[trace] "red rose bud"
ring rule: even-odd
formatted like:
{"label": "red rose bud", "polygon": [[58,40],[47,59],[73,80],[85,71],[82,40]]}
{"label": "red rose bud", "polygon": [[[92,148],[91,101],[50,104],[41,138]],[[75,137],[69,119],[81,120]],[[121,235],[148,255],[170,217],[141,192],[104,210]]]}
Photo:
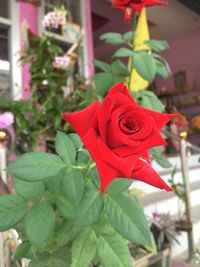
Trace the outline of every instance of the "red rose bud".
{"label": "red rose bud", "polygon": [[113,4],[112,2],[112,7],[115,8],[120,9],[123,13],[124,11],[125,17],[125,21],[127,21],[131,20],[132,17],[135,12],[137,12],[139,15],[144,7],[145,7],[157,5],[165,5],[169,4],[167,2],[163,2],[159,0],[114,0]]}
{"label": "red rose bud", "polygon": [[113,179],[120,177],[125,177],[140,180],[158,188],[170,191],[172,190],[151,167],[148,155],[148,150],[155,146],[166,145],[166,141],[161,136],[160,131],[165,124],[178,114],[165,114],[146,109],[138,105],[134,100],[128,91],[125,83],[119,83],[109,91],[102,104],[96,100],[86,108],[78,112],[72,113],[67,113],[63,114],[63,118],[68,122],[79,135],[82,141],[96,163],[101,182],[101,191],[103,192]]}

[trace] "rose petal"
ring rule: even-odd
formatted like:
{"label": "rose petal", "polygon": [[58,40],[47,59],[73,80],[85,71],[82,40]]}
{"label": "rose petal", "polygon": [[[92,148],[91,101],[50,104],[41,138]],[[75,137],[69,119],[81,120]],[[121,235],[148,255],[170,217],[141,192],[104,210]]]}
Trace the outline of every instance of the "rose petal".
{"label": "rose petal", "polygon": [[166,184],[158,174],[145,159],[141,158],[140,158],[137,163],[136,162],[135,168],[132,173],[132,179],[140,180],[141,181],[149,184],[160,189],[164,189],[169,192],[170,191],[172,191],[172,189],[170,186]]}
{"label": "rose petal", "polygon": [[86,108],[78,112],[70,113],[64,113],[62,117],[66,120],[79,135],[82,138],[92,126],[97,126],[95,125],[94,125],[97,120],[97,113],[100,105],[98,101],[96,100]]}
{"label": "rose petal", "polygon": [[156,126],[157,126],[158,130],[161,130],[167,123],[168,122],[173,118],[180,115],[179,113],[169,114],[162,113],[151,110],[144,108],[142,108],[145,113],[152,117],[155,122]]}
{"label": "rose petal", "polygon": [[144,152],[141,154],[142,153],[135,154],[132,156],[124,158],[118,157],[113,151],[109,149],[103,141],[99,138],[98,137],[97,146],[98,150],[100,151],[101,159],[101,160],[105,162],[109,165],[116,169],[117,169],[120,174],[116,177],[119,177],[123,175],[123,177],[127,177],[127,178],[131,177],[132,172],[135,167],[135,164],[142,155]]}
{"label": "rose petal", "polygon": [[[123,82],[122,82],[120,83],[119,83],[111,88],[108,93],[107,96],[108,97],[112,96],[111,98],[113,99],[113,95],[116,95],[118,100],[120,100],[120,95],[118,94],[122,94],[127,97],[130,101],[131,103],[129,104],[133,104],[137,105],[135,100],[133,99],[128,90],[127,84]],[[126,105],[128,104],[126,100]]]}
{"label": "rose petal", "polygon": [[[101,188],[101,192],[103,192],[106,188],[112,181],[114,178],[122,176],[122,173],[117,169],[106,162],[102,159],[101,149],[103,149],[105,145],[102,141],[99,148],[99,141],[100,139],[92,128],[90,128],[86,135],[82,138],[82,140],[84,144],[90,153],[93,159],[96,163],[98,171],[100,178]],[[103,158],[104,157],[110,157],[110,153],[108,150],[104,150]]]}

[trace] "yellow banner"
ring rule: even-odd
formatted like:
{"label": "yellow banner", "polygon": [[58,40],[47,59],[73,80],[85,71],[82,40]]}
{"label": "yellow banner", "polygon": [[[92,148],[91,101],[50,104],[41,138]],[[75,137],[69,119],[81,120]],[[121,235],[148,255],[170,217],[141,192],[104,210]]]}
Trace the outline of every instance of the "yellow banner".
{"label": "yellow banner", "polygon": [[[138,20],[138,22],[136,30],[136,36],[134,40],[134,51],[137,51],[145,49],[149,49],[149,47],[148,46],[144,44],[144,42],[150,39],[150,38],[147,19],[145,7],[143,10]],[[130,89],[132,91],[137,91],[141,89],[145,89],[149,86],[149,82],[145,80],[139,75],[135,69],[133,69],[131,74]],[[129,62],[129,66],[131,65]]]}

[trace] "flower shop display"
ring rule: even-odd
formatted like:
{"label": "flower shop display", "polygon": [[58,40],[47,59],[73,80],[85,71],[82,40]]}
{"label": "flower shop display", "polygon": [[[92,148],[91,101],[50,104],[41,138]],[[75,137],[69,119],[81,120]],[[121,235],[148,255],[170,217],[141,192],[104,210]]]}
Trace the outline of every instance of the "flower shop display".
{"label": "flower shop display", "polygon": [[[128,241],[143,247],[155,253],[155,242],[147,220],[139,200],[128,191],[135,178],[151,185],[171,192],[171,187],[161,178],[151,166],[150,158],[160,159],[161,166],[169,167],[169,163],[162,154],[160,146],[167,145],[160,132],[167,122],[178,114],[163,114],[164,107],[153,93],[143,88],[137,91],[131,91],[131,76],[136,72],[138,76],[151,84],[156,74],[166,78],[169,74],[169,69],[165,59],[158,54],[169,46],[165,41],[149,40],[144,41],[145,49],[136,47],[135,40],[136,36],[135,32],[136,26],[141,17],[137,14],[144,11],[145,6],[164,3],[160,1],[132,1],[118,1],[127,9],[132,9],[129,15],[133,22],[133,29],[126,34],[110,33],[105,34],[100,38],[108,43],[125,46],[118,49],[114,56],[114,61],[110,64],[97,60],[93,63],[103,71],[96,74],[94,78],[96,93],[87,89],[88,84],[80,81],[81,86],[77,93],[79,98],[71,105],[67,105],[63,98],[62,89],[67,80],[69,59],[62,55],[61,50],[46,36],[31,36],[29,46],[21,54],[21,63],[31,63],[30,71],[31,75],[32,95],[28,103],[23,101],[12,104],[12,110],[21,118],[22,126],[20,141],[25,142],[23,135],[27,138],[31,137],[27,145],[38,143],[38,138],[48,134],[53,137],[57,129],[55,144],[50,152],[29,152],[22,155],[8,165],[7,172],[14,177],[14,194],[0,196],[0,231],[4,231],[14,228],[19,236],[20,244],[17,248],[15,258],[20,259],[24,258],[29,259],[28,267],[53,267],[57,266],[74,267],[133,267],[133,259],[128,245]],[[127,58],[127,65],[118,58]],[[69,123],[64,126],[64,119]],[[29,146],[23,150],[30,151]],[[55,25],[53,20],[50,26]],[[63,133],[64,128],[68,134]],[[96,95],[97,99],[92,102]]]}

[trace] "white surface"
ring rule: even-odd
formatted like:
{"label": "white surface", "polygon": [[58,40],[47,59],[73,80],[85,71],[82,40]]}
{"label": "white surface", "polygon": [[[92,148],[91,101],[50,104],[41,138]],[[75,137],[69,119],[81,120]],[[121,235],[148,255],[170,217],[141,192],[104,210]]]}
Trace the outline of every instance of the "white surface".
{"label": "white surface", "polygon": [[0,148],[0,171],[1,177],[5,184],[7,184],[7,179],[5,170],[6,166],[6,152],[5,148]]}

